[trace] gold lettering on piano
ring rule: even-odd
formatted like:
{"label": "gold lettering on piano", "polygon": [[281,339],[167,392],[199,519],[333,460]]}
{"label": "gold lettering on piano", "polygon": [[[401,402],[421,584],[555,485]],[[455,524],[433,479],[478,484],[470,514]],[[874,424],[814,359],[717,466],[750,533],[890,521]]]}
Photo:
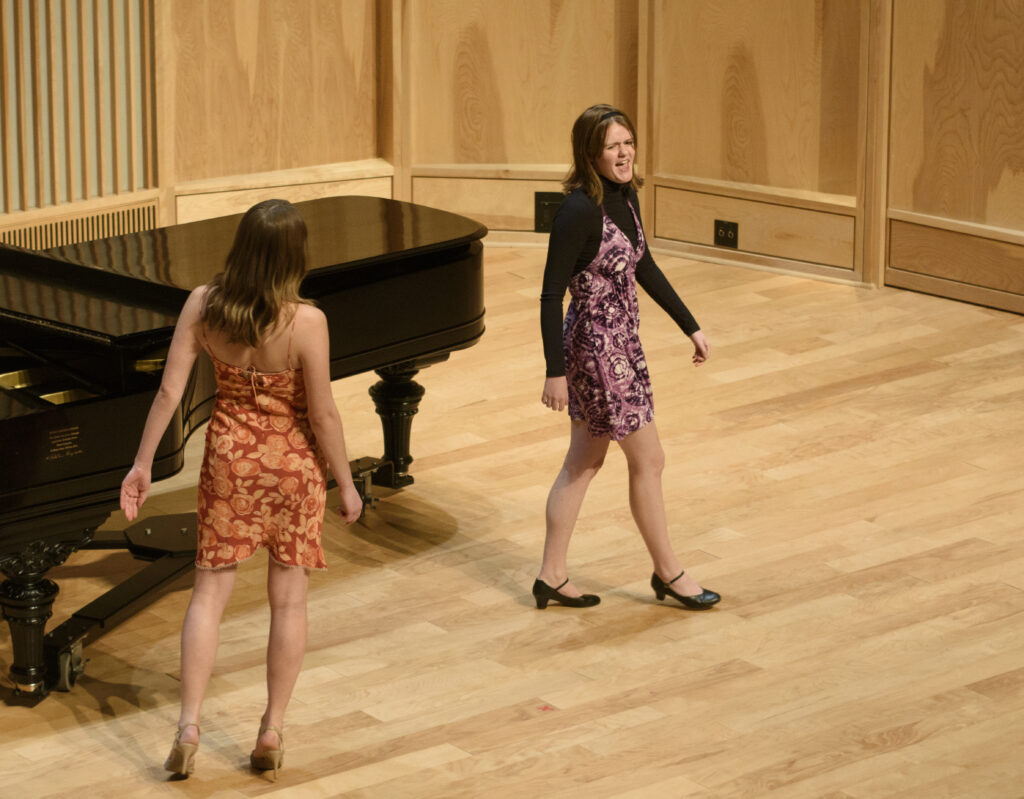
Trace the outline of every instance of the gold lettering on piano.
{"label": "gold lettering on piano", "polygon": [[84,454],[80,444],[80,427],[75,426],[49,431],[49,451],[45,459],[49,461],[57,460]]}

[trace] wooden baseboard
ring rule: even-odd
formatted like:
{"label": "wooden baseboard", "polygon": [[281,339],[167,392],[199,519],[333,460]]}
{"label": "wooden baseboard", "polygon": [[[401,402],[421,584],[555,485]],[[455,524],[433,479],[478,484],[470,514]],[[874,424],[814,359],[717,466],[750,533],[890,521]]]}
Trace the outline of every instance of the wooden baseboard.
{"label": "wooden baseboard", "polygon": [[662,253],[690,258],[696,260],[767,271],[781,274],[802,275],[844,284],[862,286],[867,285],[851,270],[796,260],[762,255],[741,251],[734,251],[726,248],[702,245],[662,238],[654,238],[649,241],[655,254]]}
{"label": "wooden baseboard", "polygon": [[243,175],[235,175],[180,184],[174,187],[175,218],[178,224],[234,214],[243,212],[256,203],[266,199],[279,198],[297,202],[327,197],[357,194],[387,198],[393,198],[394,167],[384,159],[367,159],[358,161]]}
{"label": "wooden baseboard", "polygon": [[914,274],[935,279],[935,286],[947,285],[957,298],[972,296],[985,296],[996,302],[1001,302],[1001,298],[1017,297],[1024,302],[1024,245],[1012,243],[957,231],[894,220],[890,222],[887,282],[908,280],[907,275]]}
{"label": "wooden baseboard", "polygon": [[797,208],[788,205],[751,200],[661,186],[655,188],[654,230],[656,237],[696,245],[713,246],[716,219],[735,222],[739,226],[738,251],[753,256],[778,258],[852,270],[854,265],[855,233],[855,219],[853,215]]}

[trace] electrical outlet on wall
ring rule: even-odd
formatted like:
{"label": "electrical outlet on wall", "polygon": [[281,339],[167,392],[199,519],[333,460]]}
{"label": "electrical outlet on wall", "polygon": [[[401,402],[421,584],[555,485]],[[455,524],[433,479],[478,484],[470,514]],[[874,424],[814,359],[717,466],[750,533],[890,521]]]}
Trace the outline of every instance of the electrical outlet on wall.
{"label": "electrical outlet on wall", "polygon": [[714,234],[713,238],[715,246],[722,246],[732,248],[738,248],[738,223],[729,221],[718,220],[714,220]]}
{"label": "electrical outlet on wall", "polygon": [[559,192],[535,192],[535,232],[550,232],[555,214],[565,196]]}

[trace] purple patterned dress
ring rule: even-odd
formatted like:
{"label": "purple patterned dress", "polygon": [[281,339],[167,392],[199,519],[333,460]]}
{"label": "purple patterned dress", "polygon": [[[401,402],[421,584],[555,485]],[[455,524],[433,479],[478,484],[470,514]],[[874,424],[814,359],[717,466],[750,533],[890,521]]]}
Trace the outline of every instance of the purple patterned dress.
{"label": "purple patterned dress", "polygon": [[569,287],[571,299],[563,327],[563,344],[569,400],[569,414],[572,419],[585,421],[591,437],[609,437],[617,442],[653,421],[653,400],[647,365],[639,338],[639,323],[635,268],[647,249],[642,227],[631,203],[629,207],[635,221],[638,240],[635,249],[627,237],[612,221],[602,207],[603,224],[601,245],[593,261],[570,280]]}

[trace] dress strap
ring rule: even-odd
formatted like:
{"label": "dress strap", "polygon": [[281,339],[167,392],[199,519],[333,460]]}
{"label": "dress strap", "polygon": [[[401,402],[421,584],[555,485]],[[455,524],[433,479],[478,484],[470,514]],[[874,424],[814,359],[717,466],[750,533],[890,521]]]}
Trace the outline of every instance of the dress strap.
{"label": "dress strap", "polygon": [[636,229],[637,243],[634,248],[641,258],[646,250],[646,240],[644,235],[641,221],[638,213],[631,202],[627,199],[627,204],[632,215]]}
{"label": "dress strap", "polygon": [[286,357],[286,361],[288,369],[293,369],[290,355],[291,351],[292,342],[297,314],[296,312],[291,323]]}

